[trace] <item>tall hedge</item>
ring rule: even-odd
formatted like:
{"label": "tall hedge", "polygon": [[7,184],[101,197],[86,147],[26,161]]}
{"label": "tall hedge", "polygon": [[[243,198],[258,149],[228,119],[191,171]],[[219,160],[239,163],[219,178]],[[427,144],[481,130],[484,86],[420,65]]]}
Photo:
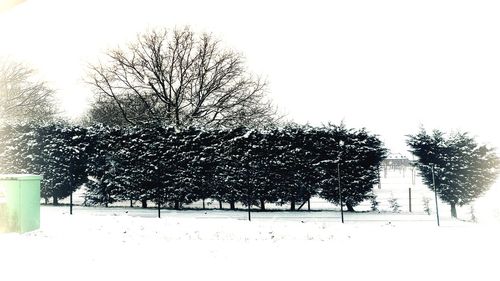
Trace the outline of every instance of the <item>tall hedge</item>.
{"label": "tall hedge", "polygon": [[365,130],[348,129],[344,126],[327,125],[322,127],[300,126],[290,126],[265,130],[250,130],[243,127],[223,130],[206,130],[195,128],[179,130],[151,124],[123,128],[102,126],[84,127],[61,124],[12,126],[0,128],[0,173],[34,173],[43,175],[42,194],[44,198],[52,197],[56,203],[82,185],[86,185],[86,204],[107,205],[117,201],[129,200],[132,204],[139,200],[145,208],[148,202],[180,208],[184,205],[200,200],[204,201],[212,199],[235,208],[237,203],[256,205],[265,210],[266,203],[290,204],[292,211],[314,196],[318,195],[333,203],[339,204],[338,172],[340,167],[342,194],[347,208],[351,210],[362,201],[368,199],[372,188],[378,179],[378,166],[385,156],[386,150],[379,139]]}

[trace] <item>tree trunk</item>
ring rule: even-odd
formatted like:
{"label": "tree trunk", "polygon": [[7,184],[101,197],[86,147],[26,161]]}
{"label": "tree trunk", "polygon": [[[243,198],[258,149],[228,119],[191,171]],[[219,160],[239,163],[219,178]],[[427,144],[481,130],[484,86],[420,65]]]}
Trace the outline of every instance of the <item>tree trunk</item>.
{"label": "tree trunk", "polygon": [[457,218],[456,204],[454,203],[450,203],[451,209],[451,215],[453,218]]}
{"label": "tree trunk", "polygon": [[130,206],[132,209],[133,205],[133,201],[134,200],[130,199]]}
{"label": "tree trunk", "polygon": [[264,199],[260,199],[260,210],[263,210],[261,211],[265,210],[265,200]]}
{"label": "tree trunk", "polygon": [[179,110],[178,105],[175,110],[175,114],[176,126],[179,127],[180,127],[180,123]]}
{"label": "tree trunk", "polygon": [[55,206],[59,205],[58,200],[58,198],[54,196],[53,199],[53,205],[57,205]]}
{"label": "tree trunk", "polygon": [[141,207],[143,208],[147,208],[147,200],[145,199],[141,199]]}
{"label": "tree trunk", "polygon": [[347,211],[350,212],[355,212],[354,208],[353,208],[352,204],[351,204],[347,202],[345,204],[347,208]]}
{"label": "tree trunk", "polygon": [[179,210],[180,209],[180,205],[179,201],[174,201],[174,208],[175,210]]}
{"label": "tree trunk", "polygon": [[296,207],[295,206],[295,201],[293,201],[295,200],[291,201],[290,211],[291,209],[291,211],[295,211]]}
{"label": "tree trunk", "polygon": [[231,210],[235,210],[235,202],[230,202],[230,208]]}
{"label": "tree trunk", "polygon": [[202,209],[205,210],[205,199],[202,199]]}
{"label": "tree trunk", "polygon": [[44,197],[45,203],[45,205],[48,205],[49,199],[48,197]]}
{"label": "tree trunk", "polygon": [[223,201],[219,200],[219,209],[223,210],[221,209],[223,209],[222,202]]}
{"label": "tree trunk", "polygon": [[310,208],[310,199],[307,200],[307,205],[308,211],[312,210]]}

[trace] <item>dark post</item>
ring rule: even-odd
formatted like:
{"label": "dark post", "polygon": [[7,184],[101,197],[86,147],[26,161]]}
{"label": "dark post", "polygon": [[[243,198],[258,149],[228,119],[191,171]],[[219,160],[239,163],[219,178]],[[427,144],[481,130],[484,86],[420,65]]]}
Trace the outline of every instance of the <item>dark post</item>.
{"label": "dark post", "polygon": [[249,199],[248,206],[248,220],[251,221],[251,210],[250,201]]}
{"label": "dark post", "polygon": [[251,221],[251,206],[250,189],[250,184],[248,168],[246,172],[247,184],[247,195],[248,213],[248,220]]}
{"label": "dark post", "polygon": [[409,212],[411,213],[412,212],[412,208],[410,207],[412,207],[411,202],[411,186],[409,189]]}
{"label": "dark post", "polygon": [[248,213],[248,220],[251,221],[251,206],[250,191],[250,187],[248,179],[248,175],[247,177],[247,197]]}
{"label": "dark post", "polygon": [[431,166],[432,171],[432,175],[434,191],[435,195],[436,212],[437,222],[438,226],[440,226],[439,214],[438,207],[438,199],[436,187],[435,182],[434,165]]}
{"label": "dark post", "polygon": [[310,197],[307,201],[308,211],[312,210],[310,208]]}
{"label": "dark post", "polygon": [[106,201],[105,203],[105,207],[108,208],[109,196],[107,193],[107,191],[105,188],[104,192],[104,196]]}
{"label": "dark post", "polygon": [[72,215],[73,211],[73,192],[71,192],[70,197],[70,215]]}
{"label": "dark post", "polygon": [[158,214],[158,218],[161,218],[161,206],[159,200],[157,204]]}
{"label": "dark post", "polygon": [[[247,201],[248,207],[248,220],[251,221],[251,206],[250,191],[250,186],[248,185]],[[247,178],[248,180],[248,177]],[[248,181],[247,182],[248,184]]]}
{"label": "dark post", "polygon": [[157,190],[158,195],[157,193],[157,204],[158,214],[158,218],[161,218],[161,209],[160,196],[159,187]]}
{"label": "dark post", "polygon": [[378,189],[381,189],[381,176],[380,178],[381,168],[379,164],[378,169]]}
{"label": "dark post", "polygon": [[341,219],[342,223],[344,223],[343,207],[342,194],[341,184],[340,175],[340,162],[338,162],[338,176],[339,194],[340,203]]}

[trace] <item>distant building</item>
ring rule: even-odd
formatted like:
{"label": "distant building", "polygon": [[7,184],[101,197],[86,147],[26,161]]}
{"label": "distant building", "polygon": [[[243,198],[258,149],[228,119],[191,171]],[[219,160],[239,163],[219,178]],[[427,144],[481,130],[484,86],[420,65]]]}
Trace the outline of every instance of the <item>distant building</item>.
{"label": "distant building", "polygon": [[[395,154],[390,154],[387,158],[382,161],[381,165],[381,169],[383,172],[384,179],[385,177],[386,179],[388,175],[388,171],[398,172],[397,174],[399,174],[403,177],[405,177],[406,172],[407,168],[411,170],[412,181],[414,181],[413,176],[414,178],[414,171],[411,160],[399,153],[393,153]],[[391,173],[392,177],[396,174],[393,173]]]}
{"label": "distant building", "polygon": [[393,169],[399,169],[409,167],[411,166],[411,161],[405,156],[399,153],[394,153],[396,154],[390,154],[387,158],[382,161],[382,166]]}

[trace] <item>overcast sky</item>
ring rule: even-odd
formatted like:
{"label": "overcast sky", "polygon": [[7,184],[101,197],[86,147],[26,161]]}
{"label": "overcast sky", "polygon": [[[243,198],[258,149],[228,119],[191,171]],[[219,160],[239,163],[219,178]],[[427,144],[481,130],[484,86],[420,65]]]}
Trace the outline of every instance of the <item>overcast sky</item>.
{"label": "overcast sky", "polygon": [[420,125],[432,129],[469,131],[483,142],[500,147],[499,105],[497,97],[500,91],[500,5],[493,1],[401,1],[285,1],[255,0],[251,1],[199,0],[166,1],[29,0],[0,15],[0,53],[32,64],[58,91],[67,116],[76,116],[84,111],[90,91],[82,84],[86,63],[96,61],[105,50],[133,40],[137,33],[155,27],[171,27],[189,25],[196,31],[212,32],[229,47],[244,53],[250,71],[267,78],[270,83],[269,95],[289,119],[302,123],[319,124],[329,122],[338,123],[343,120],[349,127],[367,127],[371,132],[379,134],[393,152],[405,152],[404,135],[417,132]]}

